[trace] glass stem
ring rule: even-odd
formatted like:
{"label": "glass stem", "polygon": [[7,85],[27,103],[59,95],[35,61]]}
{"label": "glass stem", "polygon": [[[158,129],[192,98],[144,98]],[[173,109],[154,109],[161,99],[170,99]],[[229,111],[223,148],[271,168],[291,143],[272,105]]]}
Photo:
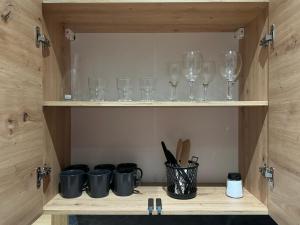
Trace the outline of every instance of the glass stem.
{"label": "glass stem", "polygon": [[207,101],[207,96],[208,84],[203,84],[203,101]]}
{"label": "glass stem", "polygon": [[227,81],[227,97],[226,95],[227,99],[228,100],[232,100],[233,98],[232,93],[232,89],[234,82],[230,81]]}
{"label": "glass stem", "polygon": [[170,99],[171,101],[175,101],[176,99],[176,87],[177,86],[173,85],[171,87],[171,94]]}
{"label": "glass stem", "polygon": [[189,83],[189,98],[192,102],[194,100],[193,89],[193,82],[191,81],[187,82]]}

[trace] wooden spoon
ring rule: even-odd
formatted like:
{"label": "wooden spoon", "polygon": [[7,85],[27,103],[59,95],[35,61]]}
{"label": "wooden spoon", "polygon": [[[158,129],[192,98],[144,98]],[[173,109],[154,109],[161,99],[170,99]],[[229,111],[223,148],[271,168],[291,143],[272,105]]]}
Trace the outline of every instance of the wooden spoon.
{"label": "wooden spoon", "polygon": [[188,163],[190,156],[190,148],[191,144],[189,139],[188,139],[184,141],[182,145],[183,145],[181,154],[180,159],[179,161],[181,162],[181,166],[187,166],[188,164]]}
{"label": "wooden spoon", "polygon": [[182,143],[183,145],[182,139],[179,139],[177,143],[176,156],[176,158],[179,164],[181,163],[180,160],[181,155],[182,151]]}

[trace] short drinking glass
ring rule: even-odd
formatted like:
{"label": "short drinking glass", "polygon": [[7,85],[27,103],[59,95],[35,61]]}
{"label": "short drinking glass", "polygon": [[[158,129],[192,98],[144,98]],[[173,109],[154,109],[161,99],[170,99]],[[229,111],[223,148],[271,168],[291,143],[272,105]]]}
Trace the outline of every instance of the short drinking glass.
{"label": "short drinking glass", "polygon": [[89,99],[92,101],[104,101],[104,97],[105,89],[104,80],[102,78],[96,77],[89,77],[88,79],[89,95]]}
{"label": "short drinking glass", "polygon": [[132,101],[132,96],[131,98],[132,92],[132,88],[131,79],[127,77],[121,77],[116,79],[118,94],[118,100],[121,101]]}

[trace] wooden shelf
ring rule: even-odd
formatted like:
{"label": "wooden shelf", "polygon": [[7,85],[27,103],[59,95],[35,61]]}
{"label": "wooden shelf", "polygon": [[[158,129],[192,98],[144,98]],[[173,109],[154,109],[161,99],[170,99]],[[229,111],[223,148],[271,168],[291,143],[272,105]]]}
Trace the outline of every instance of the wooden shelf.
{"label": "wooden shelf", "polygon": [[66,25],[64,26],[70,28],[75,32],[90,33],[95,32],[99,33],[103,32],[110,33],[135,32],[141,33],[162,32],[199,32],[203,31],[228,32],[234,32],[239,28],[247,25],[265,10],[268,8],[268,0],[204,0],[187,0],[189,1],[180,0],[117,0],[43,0],[43,12],[48,20],[53,20]]}
{"label": "wooden shelf", "polygon": [[43,0],[43,3],[49,3],[47,4],[54,3],[102,3],[169,3],[167,2],[174,3],[190,3],[225,3],[223,2],[232,3],[249,3],[254,2],[258,3],[263,2],[267,2],[268,4],[269,0]]}
{"label": "wooden shelf", "polygon": [[156,101],[150,102],[130,102],[108,101],[101,102],[87,101],[45,101],[43,106],[52,107],[247,107],[264,106],[268,106],[268,101],[217,101],[197,102],[160,102]]}
{"label": "wooden shelf", "polygon": [[80,197],[75,199],[64,199],[59,195],[57,195],[44,206],[44,213],[49,214],[57,214],[62,215],[66,214],[70,215],[74,214],[81,215],[148,215],[147,206],[148,198],[162,198],[163,215],[268,215],[268,208],[246,190],[244,192],[244,197],[240,199],[233,199],[225,196],[225,187],[198,187],[198,195],[196,198],[189,200],[178,200],[168,197],[163,187],[155,186],[145,186],[137,188],[141,194],[134,194],[128,197],[119,197],[112,193],[110,193],[108,197],[95,199],[91,198],[85,193]]}

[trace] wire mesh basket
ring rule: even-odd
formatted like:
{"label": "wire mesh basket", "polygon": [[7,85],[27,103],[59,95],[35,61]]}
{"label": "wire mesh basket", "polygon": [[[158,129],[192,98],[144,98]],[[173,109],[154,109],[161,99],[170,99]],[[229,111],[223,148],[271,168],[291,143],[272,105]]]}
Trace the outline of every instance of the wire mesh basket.
{"label": "wire mesh basket", "polygon": [[177,199],[191,199],[197,196],[197,173],[199,164],[197,163],[198,159],[197,157],[193,157],[189,162],[188,166],[184,167],[180,167],[177,165],[175,165],[165,162],[167,173],[167,194],[171,197]]}

